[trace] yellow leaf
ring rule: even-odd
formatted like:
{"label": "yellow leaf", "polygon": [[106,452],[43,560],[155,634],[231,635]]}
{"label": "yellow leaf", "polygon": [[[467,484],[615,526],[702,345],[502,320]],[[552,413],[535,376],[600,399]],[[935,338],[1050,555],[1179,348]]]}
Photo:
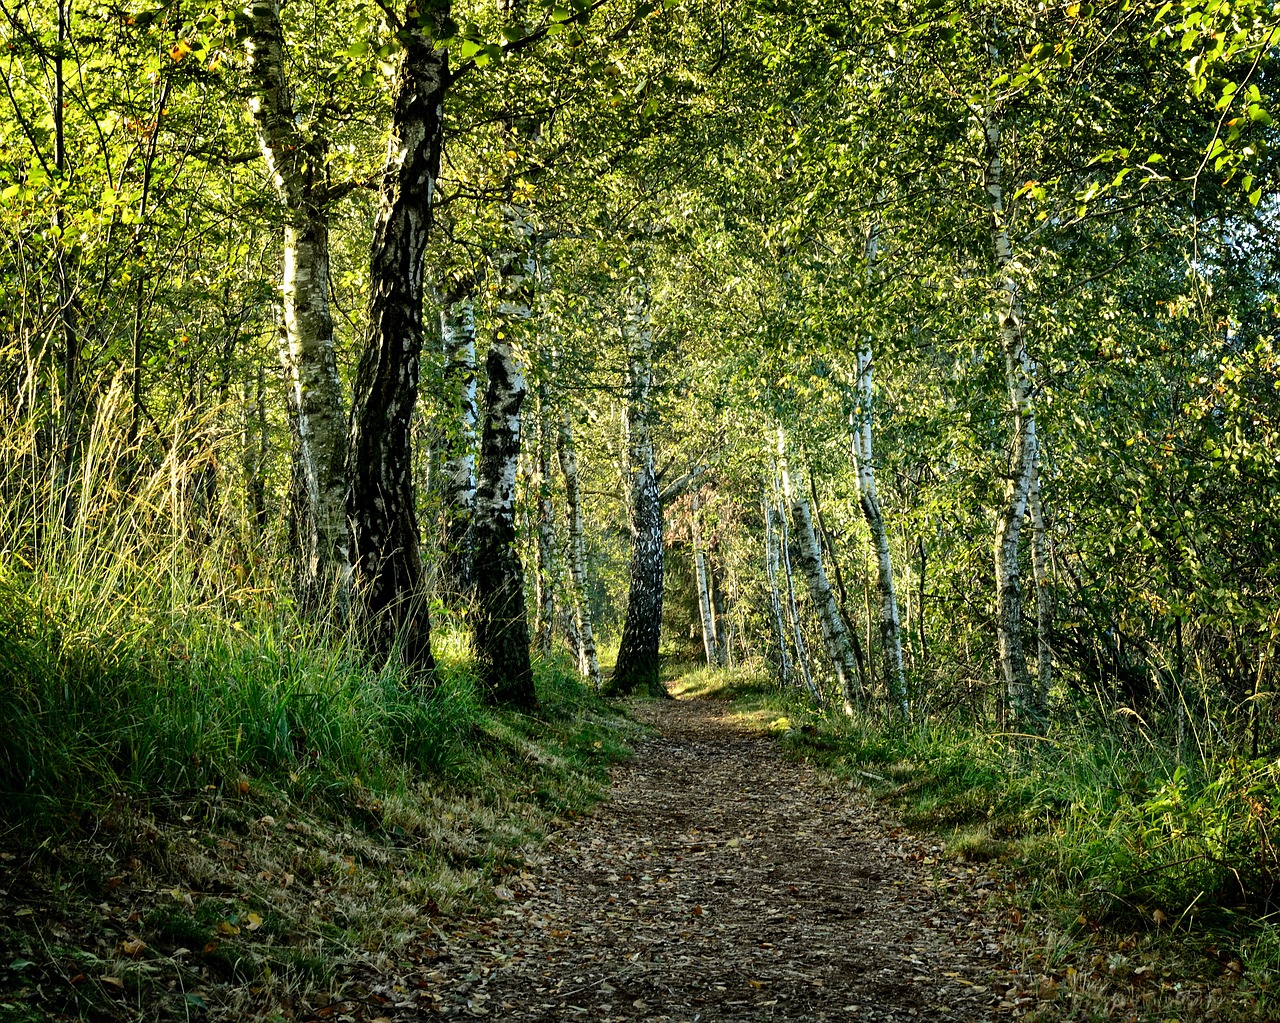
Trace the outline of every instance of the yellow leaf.
{"label": "yellow leaf", "polygon": [[122,951],[127,955],[132,956],[138,956],[147,946],[141,939],[130,939],[122,942],[121,947]]}
{"label": "yellow leaf", "polygon": [[219,933],[228,936],[239,934],[239,927],[225,920],[219,922],[216,928]]}
{"label": "yellow leaf", "polygon": [[192,52],[192,48],[186,40],[179,40],[172,48],[169,52],[170,57],[176,63]]}
{"label": "yellow leaf", "polygon": [[263,918],[258,914],[254,912],[249,912],[246,918],[247,922],[246,926],[249,931],[255,931],[263,924]]}

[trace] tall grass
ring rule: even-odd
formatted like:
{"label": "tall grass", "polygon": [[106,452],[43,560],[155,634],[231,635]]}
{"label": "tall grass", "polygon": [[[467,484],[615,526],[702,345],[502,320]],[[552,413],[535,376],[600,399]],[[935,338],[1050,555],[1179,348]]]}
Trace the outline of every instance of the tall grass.
{"label": "tall grass", "polygon": [[[219,465],[240,466],[235,434],[219,428],[219,414],[176,419],[165,436],[129,444],[130,410],[122,378],[102,392],[71,467],[40,455],[40,423],[11,419],[0,430],[0,471],[5,481],[0,519],[0,805],[0,840],[57,831],[112,799],[191,793],[260,778],[305,792],[360,783],[393,786],[426,776],[455,777],[473,765],[477,744],[507,727],[479,701],[464,636],[447,626],[436,631],[440,670],[431,691],[408,685],[396,665],[368,665],[351,638],[299,617],[288,594],[286,564],[273,557],[272,537],[256,537],[244,514],[241,484],[219,475]],[[553,663],[538,672],[552,706],[566,705],[572,686]]]}

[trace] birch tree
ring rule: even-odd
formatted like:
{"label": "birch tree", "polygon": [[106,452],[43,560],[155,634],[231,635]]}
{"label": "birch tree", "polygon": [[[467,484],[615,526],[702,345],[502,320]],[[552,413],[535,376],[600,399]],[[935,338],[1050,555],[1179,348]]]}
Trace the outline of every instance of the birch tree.
{"label": "birch tree", "polygon": [[[911,718],[910,704],[904,674],[901,629],[894,581],[888,532],[877,494],[872,446],[873,432],[873,363],[870,339],[864,337],[858,345],[856,378],[857,402],[854,412],[853,448],[858,484],[858,499],[863,518],[867,524],[877,568],[877,587],[879,595],[879,623],[884,673],[889,691],[904,720]],[[868,253],[870,258],[874,242],[868,241]]]}
{"label": "birch tree", "polygon": [[373,650],[385,655],[398,645],[403,662],[420,673],[434,670],[413,486],[411,424],[417,397],[423,335],[424,257],[432,223],[442,143],[443,102],[449,81],[448,52],[432,42],[442,34],[450,12],[448,0],[438,0],[426,7],[409,6],[399,34],[404,47],[394,85],[390,139],[380,187],[370,260],[369,333],[356,375],[351,416],[347,462],[349,485],[347,511],[350,523],[356,588],[367,642]]}
{"label": "birch tree", "polygon": [[997,629],[1000,663],[1010,706],[1018,724],[1038,729],[1044,714],[1029,680],[1022,638],[1022,593],[1019,558],[1020,537],[1037,463],[1037,441],[1032,362],[1027,347],[1025,314],[1006,214],[1003,193],[1003,166],[1001,158],[1001,130],[999,116],[991,111],[981,123],[985,148],[983,180],[997,283],[992,297],[1004,361],[1004,375],[1012,416],[1009,463],[1003,503],[998,513],[995,540],[995,569],[997,604]]}
{"label": "birch tree", "polygon": [[477,404],[476,323],[473,297],[474,282],[469,276],[440,295],[440,324],[444,358],[444,404],[448,425],[445,430],[441,494],[442,518],[439,580],[444,593],[455,599],[470,595],[472,583],[473,525],[476,490],[476,451],[479,416]]}
{"label": "birch tree", "polygon": [[250,27],[245,42],[248,72],[253,90],[248,103],[267,170],[284,211],[282,292],[284,325],[280,354],[289,389],[288,405],[296,450],[292,459],[295,527],[299,589],[305,604],[313,607],[330,596],[345,609],[350,571],[348,526],[346,520],[346,417],[334,346],[334,324],[329,302],[329,194],[323,137],[303,132],[296,114],[284,62],[285,47],[278,0],[253,0],[246,11]]}
{"label": "birch tree", "polygon": [[801,570],[805,576],[821,629],[824,647],[836,677],[845,712],[851,714],[863,697],[865,689],[847,627],[824,569],[821,548],[803,485],[793,486],[786,456],[785,431],[779,426],[777,433],[777,452],[783,493],[789,503],[796,532],[797,551]]}
{"label": "birch tree", "polygon": [[[549,397],[550,389],[545,380],[539,383],[536,443],[537,569],[535,583],[536,616],[534,633],[536,647],[540,654],[546,655],[551,652],[557,612],[556,590],[558,551],[556,534],[555,505],[552,486],[553,423]],[[555,359],[549,357],[548,361],[554,369]]]}
{"label": "birch tree", "polygon": [[628,393],[625,417],[630,474],[631,538],[628,603],[611,690],[624,695],[638,692],[666,696],[659,674],[659,650],[663,596],[663,510],[655,470],[651,426],[651,391],[653,379],[653,344],[647,284],[642,280],[631,281],[623,329],[628,356]]}
{"label": "birch tree", "polygon": [[512,236],[505,243],[512,247],[499,254],[497,322],[486,361],[487,386],[474,519],[474,574],[475,602],[471,631],[482,683],[492,701],[532,710],[537,704],[531,667],[523,569],[516,543],[516,482],[520,461],[523,405],[529,388],[515,345],[533,315],[533,296],[537,275],[532,226],[517,212],[510,210],[507,217]]}
{"label": "birch tree", "polygon": [[577,634],[577,656],[579,672],[588,679],[597,692],[602,685],[590,606],[587,597],[586,545],[581,500],[579,469],[570,414],[566,411],[561,418],[558,432],[557,445],[560,466],[564,478],[568,529],[569,564],[573,583],[573,609],[575,630]]}
{"label": "birch tree", "polygon": [[704,650],[708,667],[715,668],[722,666],[724,661],[712,594],[712,585],[709,576],[706,554],[702,541],[699,496],[696,489],[692,495],[691,512],[691,532],[695,570],[695,580]]}

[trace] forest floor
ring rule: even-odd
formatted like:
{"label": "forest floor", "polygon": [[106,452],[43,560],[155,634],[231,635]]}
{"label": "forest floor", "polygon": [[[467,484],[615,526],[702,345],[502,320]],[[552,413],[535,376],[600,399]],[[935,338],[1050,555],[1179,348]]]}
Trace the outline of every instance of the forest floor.
{"label": "forest floor", "polygon": [[986,908],[1000,882],[992,867],[941,862],[939,850],[906,833],[866,800],[806,765],[789,760],[765,728],[735,716],[726,703],[706,699],[638,702],[632,712],[661,734],[641,743],[634,760],[615,769],[609,800],[555,836],[541,856],[499,890],[500,915],[457,920],[425,954],[415,972],[373,980],[371,993],[386,1005],[456,1017],[490,1016],[513,1020],[673,1021],[764,1020],[984,1020],[1024,1013],[1035,1001],[1009,969],[998,925]]}

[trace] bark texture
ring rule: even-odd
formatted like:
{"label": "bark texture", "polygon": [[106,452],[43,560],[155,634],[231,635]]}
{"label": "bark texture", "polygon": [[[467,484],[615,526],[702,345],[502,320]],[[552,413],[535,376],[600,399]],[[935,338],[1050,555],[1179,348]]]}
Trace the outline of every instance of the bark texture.
{"label": "bark texture", "polygon": [[441,493],[442,510],[440,588],[451,599],[467,599],[471,593],[473,552],[472,531],[476,492],[476,447],[478,422],[474,307],[470,295],[464,292],[444,296],[440,316],[445,362],[444,373],[446,408],[452,420],[445,437]]}
{"label": "bark texture", "polygon": [[528,623],[525,608],[523,571],[516,543],[515,486],[520,457],[521,411],[527,392],[527,384],[507,330],[491,342],[486,364],[488,380],[475,512],[475,606],[473,620],[473,639],[482,683],[491,701],[531,710],[537,703],[530,660]]}
{"label": "bark texture", "polygon": [[625,695],[638,692],[667,696],[660,682],[659,653],[663,596],[663,518],[662,505],[656,477],[650,426],[650,392],[652,384],[652,336],[649,322],[648,297],[644,284],[633,285],[624,326],[630,357],[628,375],[629,394],[625,418],[631,476],[631,516],[632,542],[628,604],[611,691]]}
{"label": "bark texture", "polygon": [[825,706],[825,699],[814,681],[801,623],[791,559],[791,546],[780,481],[775,478],[774,487],[780,502],[777,506],[770,506],[779,530],[779,543],[787,586],[787,607],[795,646],[796,658],[805,687],[818,707]]}
{"label": "bark texture", "polygon": [[581,502],[579,471],[570,416],[566,413],[560,420],[557,443],[560,466],[565,482],[566,500],[569,534],[569,558],[573,584],[573,611],[579,672],[589,680],[593,688],[598,691],[601,684],[600,672],[589,603],[587,597],[587,582],[586,549]]}
{"label": "bark texture", "polygon": [[857,353],[857,381],[858,403],[855,412],[853,443],[858,482],[859,505],[869,530],[877,567],[877,588],[879,599],[879,625],[884,674],[889,691],[903,720],[910,720],[911,712],[904,672],[901,628],[893,575],[889,537],[877,494],[872,450],[873,428],[873,376],[872,353],[869,342],[863,342]]}
{"label": "bark texture", "polygon": [[329,235],[323,140],[310,137],[298,126],[285,70],[283,37],[278,0],[254,0],[249,7],[250,29],[245,45],[252,91],[248,104],[271,181],[284,210],[282,290],[284,325],[280,354],[289,389],[288,402],[293,447],[291,492],[299,595],[306,606],[315,607],[332,598],[345,613],[350,574],[350,551],[346,512],[346,416],[334,348],[333,321],[329,301]]}
{"label": "bark texture", "polygon": [[1019,285],[1012,275],[1014,259],[1012,245],[1007,227],[1003,199],[1000,122],[990,115],[983,124],[986,147],[984,181],[997,282],[993,299],[1005,364],[1005,375],[1013,421],[1007,482],[995,532],[995,572],[997,592],[997,631],[1000,663],[1011,712],[1020,725],[1039,729],[1040,720],[1028,672],[1022,637],[1022,592],[1018,554],[1020,537],[1037,456],[1037,439],[1033,392],[1032,366],[1026,344],[1024,312]]}
{"label": "bark texture", "polygon": [[699,497],[695,491],[692,500],[691,529],[695,571],[695,576],[705,657],[709,667],[719,667],[723,665],[722,646],[716,619],[715,609],[706,555],[702,542]]}
{"label": "bark texture", "polygon": [[1037,458],[1029,495],[1029,512],[1033,529],[1032,562],[1037,604],[1037,676],[1034,696],[1036,713],[1042,717],[1047,717],[1049,706],[1049,693],[1052,680],[1052,630],[1054,611],[1054,596],[1049,564],[1047,531],[1041,500],[1040,464]]}
{"label": "bark texture", "polygon": [[775,525],[776,510],[770,496],[766,495],[763,505],[765,528],[765,556],[767,577],[769,582],[771,620],[773,624],[778,653],[778,674],[781,684],[785,687],[791,684],[791,666],[779,584],[780,565],[778,531]]}
{"label": "bark texture", "polygon": [[531,666],[523,568],[516,542],[515,489],[520,462],[523,405],[529,388],[514,345],[533,315],[533,298],[537,274],[532,227],[514,207],[505,210],[512,247],[497,256],[498,289],[497,326],[486,361],[487,385],[474,523],[475,610],[473,620],[473,639],[482,683],[491,701],[530,710],[537,705]]}
{"label": "bark texture", "polygon": [[403,661],[416,671],[433,671],[412,477],[411,423],[417,396],[423,333],[423,259],[431,227],[442,140],[442,107],[449,77],[447,50],[435,50],[423,20],[439,35],[450,12],[447,2],[425,7],[413,7],[402,33],[405,47],[394,87],[391,136],[382,179],[371,253],[368,340],[357,370],[348,446],[348,515],[351,529],[356,588],[366,640],[374,651],[386,655],[398,644]]}
{"label": "bark texture", "polygon": [[538,568],[536,582],[536,616],[535,639],[537,650],[544,655],[551,652],[556,615],[556,595],[555,590],[557,550],[551,464],[552,447],[550,413],[547,388],[544,383],[539,389],[539,414],[537,422],[537,489],[538,503],[537,538]]}
{"label": "bark texture", "polygon": [[849,633],[823,565],[821,548],[803,486],[793,486],[785,458],[785,433],[779,428],[778,451],[783,491],[789,504],[796,532],[797,554],[800,567],[805,576],[821,629],[824,647],[834,671],[846,713],[852,713],[855,702],[861,701],[863,694],[858,675],[858,667]]}

